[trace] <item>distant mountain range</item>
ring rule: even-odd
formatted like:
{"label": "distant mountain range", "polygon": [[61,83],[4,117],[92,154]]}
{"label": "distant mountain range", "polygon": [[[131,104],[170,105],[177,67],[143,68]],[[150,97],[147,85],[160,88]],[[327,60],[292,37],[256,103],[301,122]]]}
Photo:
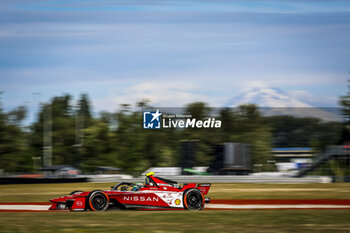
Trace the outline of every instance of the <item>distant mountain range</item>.
{"label": "distant mountain range", "polygon": [[243,104],[254,104],[260,107],[263,114],[267,116],[274,115],[291,115],[299,117],[314,117],[319,118],[326,121],[340,121],[341,119],[338,109],[334,108],[316,108],[308,104],[298,100],[290,96],[286,93],[279,89],[275,88],[268,88],[254,87],[243,90],[238,96],[233,98],[226,102],[225,107],[237,107]]}
{"label": "distant mountain range", "polygon": [[249,103],[258,105],[259,107],[280,108],[278,107],[289,108],[306,108],[313,107],[310,105],[293,98],[281,90],[274,88],[263,88],[255,87],[251,88],[245,90],[235,97],[226,103],[225,106],[230,107],[235,107],[240,105]]}

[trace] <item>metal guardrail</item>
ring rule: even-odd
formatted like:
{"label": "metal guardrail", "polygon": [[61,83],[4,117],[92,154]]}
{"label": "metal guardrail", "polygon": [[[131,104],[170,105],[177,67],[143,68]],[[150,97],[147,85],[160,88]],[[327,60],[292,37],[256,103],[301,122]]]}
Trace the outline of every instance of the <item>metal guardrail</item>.
{"label": "metal guardrail", "polygon": [[75,183],[88,182],[88,178],[86,177],[63,178],[29,178],[9,177],[0,177],[0,185],[9,184],[37,184],[60,183]]}
{"label": "metal guardrail", "polygon": [[[256,176],[195,176],[189,175],[191,176],[163,176],[164,178],[176,181],[180,183],[270,183],[289,184],[296,183],[294,184],[301,183],[329,183],[333,180],[329,177],[304,177],[300,178],[292,177],[280,177],[264,176],[260,177]],[[144,177],[126,179],[122,179],[119,177],[101,177],[95,176],[97,177],[89,177],[89,182],[102,183],[114,182],[117,183],[122,181],[135,182],[144,182]]]}
{"label": "metal guardrail", "polygon": [[[304,177],[300,178],[292,177],[268,176],[207,176],[189,175],[187,176],[162,176],[162,177],[182,183],[278,183],[282,184],[284,183],[288,184],[297,183],[328,183],[333,181],[330,177]],[[71,183],[82,182],[105,183],[118,183],[124,181],[132,182],[132,183],[144,181],[144,177],[133,178],[127,175],[91,175],[87,176],[82,176],[74,178],[26,178],[4,177],[0,177],[0,184],[25,184],[48,183]]]}

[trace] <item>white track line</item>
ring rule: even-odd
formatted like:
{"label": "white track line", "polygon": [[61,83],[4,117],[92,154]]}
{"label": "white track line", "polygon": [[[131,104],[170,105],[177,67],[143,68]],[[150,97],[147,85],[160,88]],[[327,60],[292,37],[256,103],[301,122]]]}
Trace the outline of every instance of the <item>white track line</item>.
{"label": "white track line", "polygon": [[207,204],[206,203],[205,208],[222,209],[289,209],[293,208],[300,209],[321,209],[326,208],[324,209],[333,208],[341,209],[344,208],[350,208],[350,205],[301,205],[241,205],[221,204]]}
{"label": "white track line", "polygon": [[[350,209],[350,205],[325,205],[317,204],[311,205],[313,204],[307,205],[241,205],[221,204],[206,204],[204,209]],[[12,205],[1,204],[0,206],[0,210],[15,210],[22,211],[20,210],[29,211],[44,211],[49,209],[50,205],[16,205],[10,204]]]}
{"label": "white track line", "polygon": [[0,210],[48,210],[50,206],[50,205],[0,205]]}

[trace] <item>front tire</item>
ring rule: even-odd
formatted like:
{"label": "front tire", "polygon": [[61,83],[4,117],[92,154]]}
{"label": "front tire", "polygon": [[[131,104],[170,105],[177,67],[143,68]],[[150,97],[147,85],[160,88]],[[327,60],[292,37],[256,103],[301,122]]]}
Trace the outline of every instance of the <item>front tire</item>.
{"label": "front tire", "polygon": [[97,211],[105,211],[109,206],[109,198],[104,192],[100,191],[94,191],[90,193],[88,197],[88,206],[90,210]]}
{"label": "front tire", "polygon": [[203,208],[204,204],[204,197],[202,193],[197,189],[189,189],[184,192],[183,200],[184,206],[185,209],[190,210],[199,210]]}

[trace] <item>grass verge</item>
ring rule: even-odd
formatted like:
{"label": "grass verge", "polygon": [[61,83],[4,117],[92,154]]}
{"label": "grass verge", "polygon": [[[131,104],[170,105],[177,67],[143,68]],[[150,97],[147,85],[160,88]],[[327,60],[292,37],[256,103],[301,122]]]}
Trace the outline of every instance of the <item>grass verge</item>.
{"label": "grass verge", "polygon": [[145,232],[152,232],[156,233],[165,232],[329,232],[333,231],[342,232],[350,232],[350,211],[346,210],[259,210],[219,211],[207,210],[205,211],[119,211],[95,212],[69,212],[59,213],[55,212],[35,213],[0,213],[0,231],[3,232],[132,232],[136,233]]}

